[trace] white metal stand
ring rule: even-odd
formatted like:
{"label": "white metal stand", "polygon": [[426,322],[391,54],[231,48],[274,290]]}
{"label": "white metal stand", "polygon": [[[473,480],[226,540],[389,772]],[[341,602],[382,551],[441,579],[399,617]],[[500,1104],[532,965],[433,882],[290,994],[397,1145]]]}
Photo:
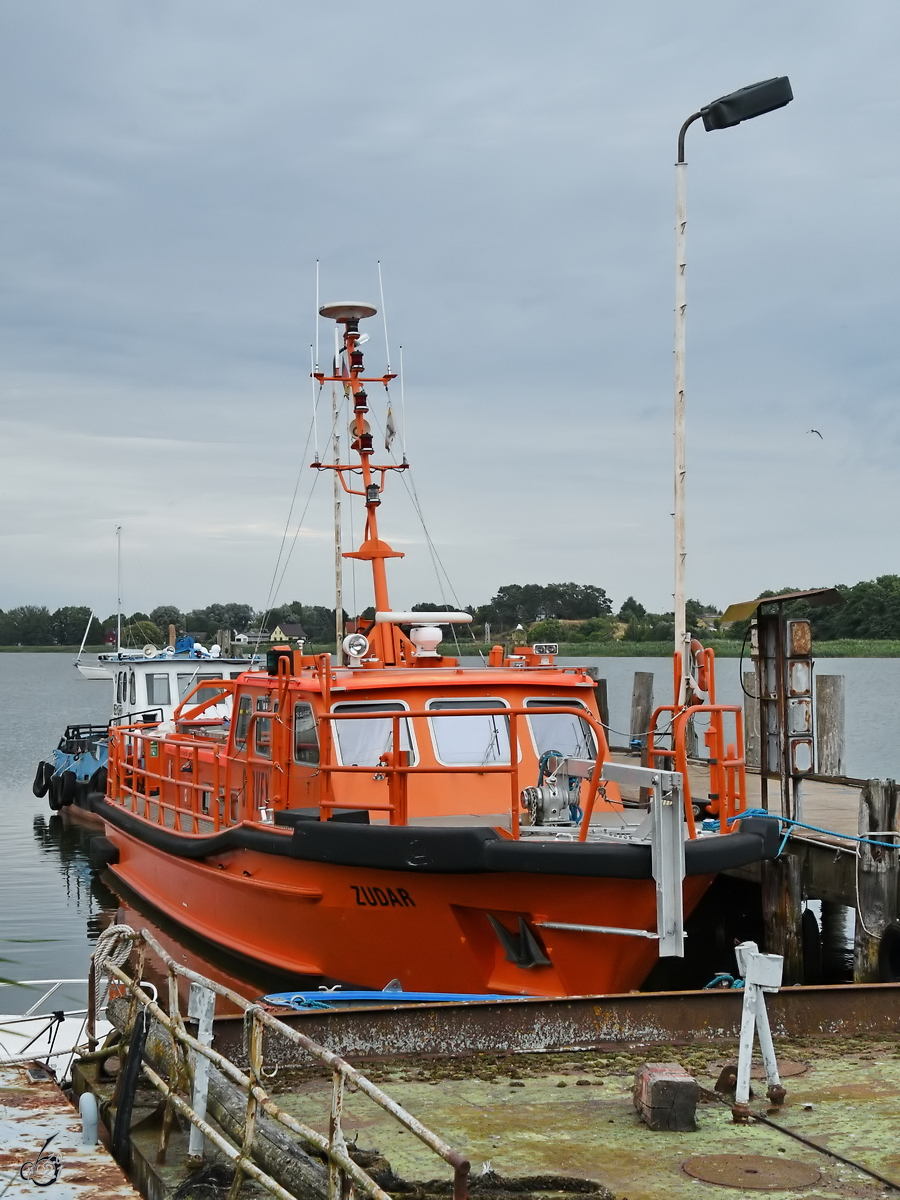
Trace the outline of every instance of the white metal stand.
{"label": "white metal stand", "polygon": [[[216,996],[213,991],[196,983],[191,983],[189,996],[188,1017],[198,1021],[197,1039],[203,1046],[211,1046],[213,1038],[213,1025]],[[192,1052],[193,1083],[192,1108],[205,1121],[207,1107],[210,1060],[203,1055]],[[194,1123],[190,1124],[188,1156],[197,1158],[202,1157],[204,1150],[204,1134]]]}
{"label": "white metal stand", "polygon": [[756,943],[749,941],[737,946],[735,951],[740,974],[744,980],[743,1006],[735,1100],[732,1111],[735,1122],[743,1122],[749,1119],[750,1073],[755,1030],[758,1038],[767,1081],[767,1095],[773,1103],[781,1104],[786,1094],[779,1077],[776,1058],[764,998],[765,992],[778,993],[782,982],[783,956],[761,953]]}

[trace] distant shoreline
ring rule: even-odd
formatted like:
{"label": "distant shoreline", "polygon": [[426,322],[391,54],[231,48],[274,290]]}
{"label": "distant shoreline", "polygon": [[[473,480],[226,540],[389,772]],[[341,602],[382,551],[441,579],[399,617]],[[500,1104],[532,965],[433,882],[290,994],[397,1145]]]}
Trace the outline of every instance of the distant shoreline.
{"label": "distant shoreline", "polygon": [[[670,642],[616,642],[599,642],[559,643],[559,657],[572,658],[638,657],[669,658],[673,652]],[[838,641],[814,642],[812,655],[816,658],[900,658],[900,640],[879,640],[843,639]],[[0,646],[0,653],[57,653],[77,656],[80,647],[74,646]],[[444,644],[440,649],[446,656],[487,654],[491,646],[461,641],[459,646]],[[722,639],[710,643],[718,658],[740,658],[742,642]],[[111,651],[109,646],[84,647],[84,657],[92,657],[99,653]],[[309,646],[306,653],[334,653],[333,644],[322,646]],[[749,660],[749,646],[744,646],[744,657]],[[240,646],[235,650],[246,650],[250,647]],[[261,647],[259,653],[265,653],[265,648]]]}

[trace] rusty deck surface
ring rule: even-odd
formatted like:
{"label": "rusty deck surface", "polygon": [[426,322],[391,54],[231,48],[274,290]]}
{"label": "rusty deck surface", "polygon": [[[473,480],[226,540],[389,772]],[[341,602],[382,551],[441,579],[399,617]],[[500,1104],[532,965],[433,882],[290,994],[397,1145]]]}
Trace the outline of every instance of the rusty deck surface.
{"label": "rusty deck surface", "polygon": [[[52,1079],[42,1072],[37,1080],[30,1078],[27,1066],[0,1066],[0,1196],[13,1197],[42,1194],[55,1200],[137,1200],[138,1194],[102,1144],[91,1147],[81,1145],[81,1118]],[[54,1164],[46,1159],[39,1170],[42,1183],[23,1179],[20,1174],[23,1164],[34,1163],[44,1144],[53,1135],[45,1155],[57,1154],[61,1164],[57,1175]]]}
{"label": "rusty deck surface", "polygon": [[[729,1107],[712,1096],[721,1067],[733,1059],[733,1047],[722,1045],[548,1055],[485,1056],[472,1060],[384,1063],[378,1071],[367,1069],[402,1104],[471,1159],[475,1197],[479,1172],[496,1188],[557,1196],[594,1191],[607,1200],[679,1200],[683,1197],[807,1196],[820,1198],[883,1197],[896,1194],[878,1180],[762,1124],[734,1125]],[[774,1111],[758,1096],[750,1107],[784,1126],[900,1184],[900,1039],[841,1038],[828,1041],[781,1040],[776,1043],[788,1094],[784,1107]],[[658,1056],[680,1063],[697,1078],[707,1094],[698,1111],[699,1128],[693,1133],[651,1132],[639,1122],[631,1101],[635,1069]],[[359,1094],[345,1099],[344,1129],[362,1151],[377,1152],[404,1182],[420,1184],[435,1178],[434,1163],[409,1136],[399,1131]],[[761,1193],[746,1186],[727,1188],[689,1178],[683,1164],[722,1154],[766,1156],[786,1187]],[[276,1078],[277,1101],[312,1126],[321,1121],[331,1082],[310,1072]],[[806,1164],[805,1175],[819,1178],[812,1185],[796,1188],[797,1164]],[[503,1188],[502,1180],[515,1181],[516,1188]]]}
{"label": "rusty deck surface", "polygon": [[[556,1052],[572,1049],[586,1050],[607,1044],[660,1044],[680,1040],[708,1041],[738,1039],[741,1017],[743,991],[706,990],[702,991],[630,993],[610,996],[511,999],[495,1002],[475,1002],[434,1005],[402,1005],[300,1013],[278,1012],[279,1019],[328,1048],[352,1059],[425,1055],[455,1057],[484,1053]],[[900,1035],[900,984],[850,984],[785,988],[767,999],[772,1031],[779,1036]],[[216,1019],[214,1048],[237,1062],[244,1063],[242,1019],[227,1016]],[[287,1041],[268,1045],[269,1060],[286,1066],[297,1061],[296,1050]]]}

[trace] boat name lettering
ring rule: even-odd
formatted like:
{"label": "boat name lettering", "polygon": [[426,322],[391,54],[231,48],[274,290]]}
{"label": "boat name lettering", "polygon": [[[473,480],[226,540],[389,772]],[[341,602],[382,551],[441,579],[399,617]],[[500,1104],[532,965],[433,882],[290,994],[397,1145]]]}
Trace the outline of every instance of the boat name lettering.
{"label": "boat name lettering", "polygon": [[390,888],[370,887],[350,885],[356,896],[356,902],[358,906],[387,907],[416,907],[415,902],[405,888],[399,888],[395,891]]}

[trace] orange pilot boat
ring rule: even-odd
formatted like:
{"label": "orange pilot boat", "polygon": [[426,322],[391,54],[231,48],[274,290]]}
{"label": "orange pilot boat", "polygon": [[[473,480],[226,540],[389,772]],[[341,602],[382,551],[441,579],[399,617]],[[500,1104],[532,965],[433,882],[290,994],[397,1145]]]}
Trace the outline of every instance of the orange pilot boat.
{"label": "orange pilot boat", "polygon": [[[343,327],[343,374],[315,378],[340,381],[353,403],[353,463],[312,464],[335,471],[345,491],[366,505],[365,537],[354,557],[372,565],[376,612],[368,627],[344,640],[342,662],[277,646],[269,655],[267,673],[246,673],[186,697],[169,723],[111,727],[107,794],[94,802],[107,834],[100,849],[113,872],[135,892],[196,933],[241,955],[283,969],[378,989],[396,977],[405,989],[551,996],[620,992],[639,987],[658,957],[683,955],[684,921],[718,872],[776,855],[778,822],[741,815],[746,807],[740,709],[715,703],[713,652],[695,646],[694,685],[668,713],[669,733],[649,741],[649,767],[612,761],[587,670],[555,665],[552,645],[492,650],[484,663],[471,669],[440,653],[441,626],[472,620],[466,613],[401,613],[390,609],[385,566],[397,554],[379,535],[377,514],[387,477],[407,464],[374,464],[365,384],[390,382],[364,376],[358,322],[376,311],[369,305],[339,304],[320,310]],[[713,829],[699,828],[687,781],[686,736],[689,718],[705,714],[712,777],[706,815],[718,818]],[[225,696],[231,699],[232,720],[208,719]],[[643,804],[622,801],[625,789],[640,789]],[[734,741],[726,745],[725,725],[735,725]]]}

